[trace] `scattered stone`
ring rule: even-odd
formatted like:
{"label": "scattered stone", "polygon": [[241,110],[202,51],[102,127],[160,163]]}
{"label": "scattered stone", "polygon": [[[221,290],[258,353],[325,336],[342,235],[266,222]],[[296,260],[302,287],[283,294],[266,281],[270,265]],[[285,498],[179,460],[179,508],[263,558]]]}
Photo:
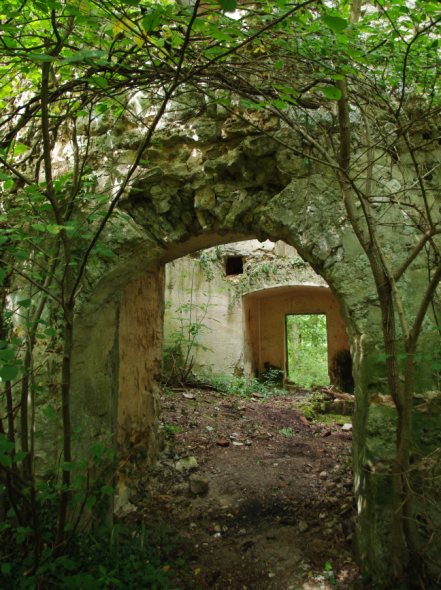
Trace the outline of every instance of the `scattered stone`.
{"label": "scattered stone", "polygon": [[197,459],[193,456],[189,456],[181,459],[177,462],[175,466],[176,470],[180,472],[189,471],[196,469],[197,469],[198,465]]}
{"label": "scattered stone", "polygon": [[245,541],[240,547],[243,552],[245,552],[249,550],[255,545],[254,541],[248,540],[249,541]]}
{"label": "scattered stone", "polygon": [[261,394],[257,392],[253,392],[251,395],[253,398],[258,399],[265,397]]}
{"label": "scattered stone", "polygon": [[352,424],[348,423],[344,424],[343,423],[342,430],[345,431],[351,431],[352,429]]}
{"label": "scattered stone", "polygon": [[[295,573],[288,575],[282,567],[275,569],[272,554],[266,560],[266,544],[271,539],[282,547],[289,542],[289,565],[291,569],[291,545],[302,547],[313,533],[321,532],[323,548],[335,543],[344,553],[346,540],[352,533],[353,504],[346,487],[351,485],[352,479],[347,473],[346,458],[350,456],[349,441],[351,434],[342,430],[342,424],[310,424],[304,416],[302,421],[285,399],[271,399],[267,407],[249,400],[240,405],[228,404],[222,395],[196,391],[196,404],[189,404],[182,391],[176,393],[177,403],[173,409],[166,408],[166,422],[182,425],[181,434],[173,440],[173,454],[167,455],[165,466],[155,474],[162,481],[145,500],[146,506],[151,504],[151,511],[162,510],[168,519],[178,521],[184,535],[189,537],[195,555],[205,556],[202,566],[207,587],[233,587],[232,572],[242,567],[253,577],[257,571],[264,586],[273,587],[300,590],[306,580],[313,582],[313,575],[322,575],[323,564],[306,564],[304,573],[300,556]],[[282,444],[276,430],[289,422],[303,446],[298,450]],[[240,484],[239,471],[249,467],[262,495],[253,494],[254,487]],[[265,522],[262,532],[256,535],[252,527],[253,519],[272,508],[277,499],[277,508]],[[214,578],[214,567],[232,549],[235,554],[217,582]],[[293,463],[293,454],[296,462],[300,454],[300,467],[304,476],[299,483],[289,476],[289,468]],[[158,499],[158,491],[172,495],[170,500],[163,502]],[[232,453],[231,460],[226,448],[244,445],[244,449]],[[197,432],[188,428],[189,422],[199,423]],[[313,590],[329,590],[326,582],[317,587]],[[311,438],[314,432],[321,438],[329,437],[329,441]],[[217,406],[208,402],[209,395],[215,398]],[[215,446],[225,448],[225,452],[215,452]],[[211,567],[210,556],[216,556]],[[249,454],[249,466],[244,465]],[[193,453],[197,464],[190,459]],[[200,415],[194,413],[195,405]],[[290,422],[285,421],[288,412]]]}
{"label": "scattered stone", "polygon": [[197,398],[196,397],[193,393],[183,393],[183,397],[187,399],[193,400]]}
{"label": "scattered stone", "polygon": [[306,532],[309,528],[309,526],[307,522],[303,520],[301,520],[300,522],[299,520],[298,526],[299,532],[302,533]]}
{"label": "scattered stone", "polygon": [[208,494],[209,488],[209,481],[203,477],[195,475],[191,475],[189,479],[189,488],[191,493],[195,495],[204,496]]}

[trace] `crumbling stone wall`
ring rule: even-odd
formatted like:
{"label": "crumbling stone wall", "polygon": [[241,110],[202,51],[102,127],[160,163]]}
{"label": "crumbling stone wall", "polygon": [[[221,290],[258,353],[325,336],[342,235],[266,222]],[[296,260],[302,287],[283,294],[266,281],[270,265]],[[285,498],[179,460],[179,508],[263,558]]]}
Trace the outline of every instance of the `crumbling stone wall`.
{"label": "crumbling stone wall", "polygon": [[[94,438],[117,430],[125,465],[139,456],[139,441],[144,441],[143,454],[152,461],[155,449],[155,427],[158,409],[156,384],[161,350],[161,338],[158,318],[162,317],[162,283],[160,265],[179,256],[207,247],[247,238],[285,240],[323,277],[339,300],[351,344],[356,398],[356,413],[354,417],[354,480],[359,512],[357,539],[358,553],[363,565],[378,579],[387,579],[389,570],[390,512],[388,503],[390,480],[390,452],[395,411],[386,404],[381,394],[386,393],[384,358],[382,354],[380,313],[367,261],[347,220],[337,185],[332,171],[296,155],[297,140],[273,117],[259,113],[253,115],[253,127],[223,112],[220,107],[201,105],[202,116],[165,124],[158,137],[156,146],[146,150],[145,160],[130,190],[120,204],[121,218],[109,230],[106,238],[118,255],[113,261],[92,268],[77,320],[73,394],[77,405],[77,418]],[[122,169],[126,169],[140,140],[136,124],[121,120],[120,127],[110,130],[96,126],[94,141],[97,167],[104,187],[118,182]],[[403,245],[412,239],[408,228],[389,230],[386,222],[381,230],[390,243],[389,256],[398,260],[403,256]],[[138,345],[127,336],[137,317],[146,323],[146,333],[136,331],[150,360],[126,348]],[[416,263],[408,285],[406,305],[414,306],[412,296],[426,276],[420,264]],[[421,362],[418,388],[424,397],[424,390],[436,388],[432,375]],[[398,179],[401,173],[397,162],[406,162],[396,155],[385,167],[391,179]],[[437,409],[425,434],[433,444],[432,433],[441,426],[441,414]],[[428,334],[422,339],[427,347],[437,346]],[[428,504],[422,507],[422,515],[427,518]]]}

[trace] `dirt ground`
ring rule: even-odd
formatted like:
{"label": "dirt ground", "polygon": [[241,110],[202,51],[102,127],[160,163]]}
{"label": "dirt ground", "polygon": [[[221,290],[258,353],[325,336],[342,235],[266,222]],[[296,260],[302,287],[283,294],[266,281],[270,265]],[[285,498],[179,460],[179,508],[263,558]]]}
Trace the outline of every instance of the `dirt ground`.
{"label": "dirt ground", "polygon": [[332,423],[310,422],[299,412],[299,396],[244,399],[205,389],[175,389],[164,392],[162,400],[162,428],[164,436],[164,448],[159,462],[143,480],[142,491],[137,498],[137,511],[147,523],[172,527],[181,538],[190,557],[192,588],[232,590],[274,590],[355,589],[358,570],[351,557],[351,543],[354,514],[350,466],[351,448],[351,433]]}

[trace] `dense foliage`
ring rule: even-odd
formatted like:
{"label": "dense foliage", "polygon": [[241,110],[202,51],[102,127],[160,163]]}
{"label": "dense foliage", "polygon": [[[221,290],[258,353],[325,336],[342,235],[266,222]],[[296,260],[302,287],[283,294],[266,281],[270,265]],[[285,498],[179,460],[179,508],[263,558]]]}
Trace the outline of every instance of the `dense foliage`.
{"label": "dense foliage", "polygon": [[[394,469],[393,578],[398,581],[412,578],[419,585],[424,577],[426,548],[415,533],[411,483],[408,479],[415,364],[421,330],[430,306],[437,311],[436,291],[441,277],[440,219],[433,179],[440,164],[424,157],[438,142],[437,123],[440,111],[439,76],[439,3],[431,0],[278,1],[236,5],[235,0],[190,4],[143,0],[4,0],[0,8],[0,176],[2,196],[0,214],[0,372],[1,384],[0,441],[2,539],[31,557],[26,576],[39,576],[42,588],[46,560],[67,554],[86,508],[92,509],[97,497],[89,474],[110,450],[92,448],[90,459],[79,461],[72,452],[71,404],[70,371],[77,301],[90,263],[111,259],[113,253],[100,239],[109,223],[118,223],[117,204],[128,188],[172,98],[187,89],[197,90],[241,118],[256,109],[268,109],[304,140],[304,150],[294,154],[334,170],[350,223],[369,260],[382,314],[389,389],[398,413],[397,452]],[[113,128],[123,117],[145,130],[123,177],[116,185],[101,184],[92,156],[94,126],[104,120]],[[62,458],[49,495],[35,457],[40,433],[53,420],[63,433],[54,454]],[[378,178],[378,160],[395,163],[404,144],[410,156],[410,172],[398,189],[388,175]],[[401,290],[413,263],[424,269],[425,288],[416,295],[414,309],[403,311]],[[393,223],[401,234],[411,228],[418,240],[409,242],[398,266],[390,259],[385,230]],[[48,504],[54,508],[56,519],[48,537],[45,525]],[[112,494],[112,475],[99,484],[100,495]],[[145,107],[134,109],[134,98],[142,93]],[[3,575],[8,575],[9,553],[2,556]],[[334,122],[335,134],[329,134],[329,120]],[[354,119],[362,133],[353,132]]]}

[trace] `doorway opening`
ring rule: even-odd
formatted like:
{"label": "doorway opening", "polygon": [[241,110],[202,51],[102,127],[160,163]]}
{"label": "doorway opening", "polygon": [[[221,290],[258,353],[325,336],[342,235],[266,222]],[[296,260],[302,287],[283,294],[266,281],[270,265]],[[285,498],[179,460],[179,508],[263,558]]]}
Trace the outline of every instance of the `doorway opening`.
{"label": "doorway opening", "polygon": [[[271,573],[275,575],[278,587],[302,587],[306,581],[303,569],[293,575],[293,559],[322,576],[323,562],[316,563],[316,555],[326,554],[338,572],[350,558],[347,536],[352,534],[351,524],[343,531],[338,507],[351,504],[352,477],[349,460],[351,451],[350,434],[341,432],[341,424],[309,425],[300,404],[306,401],[306,395],[278,386],[268,386],[264,375],[267,364],[283,373],[285,358],[285,319],[287,314],[323,314],[327,317],[330,363],[338,351],[347,346],[347,336],[337,300],[321,278],[300,261],[296,252],[277,256],[277,244],[236,242],[173,259],[159,278],[165,285],[164,335],[171,361],[170,368],[180,370],[177,381],[164,374],[163,386],[155,402],[162,408],[158,427],[162,450],[153,474],[135,489],[146,489],[140,494],[135,494],[138,510],[148,522],[157,522],[175,536],[187,539],[202,583],[209,588],[256,587]],[[132,330],[123,330],[132,340],[138,326],[150,331],[155,320],[159,324],[160,316],[150,304],[148,316],[133,316]],[[225,277],[225,256],[242,256],[244,272],[233,281]],[[142,293],[162,297],[152,278]],[[331,524],[319,537],[314,523],[323,520]],[[338,502],[324,506],[330,486]],[[138,338],[121,349],[136,353]],[[125,309],[132,315],[134,294],[132,290]],[[133,376],[132,365],[127,361],[127,378]],[[151,351],[147,347],[138,351],[145,357]],[[335,455],[345,458],[336,466]],[[153,367],[158,376],[160,368],[158,361]],[[323,472],[327,474],[326,486],[322,485]],[[139,464],[136,458],[133,463],[134,472]],[[345,523],[353,518],[345,513]]]}
{"label": "doorway opening", "polygon": [[318,313],[311,314],[286,314],[285,320],[286,377],[288,381],[304,388],[309,388],[315,385],[329,385],[330,381],[328,369],[328,342],[326,314]]}

